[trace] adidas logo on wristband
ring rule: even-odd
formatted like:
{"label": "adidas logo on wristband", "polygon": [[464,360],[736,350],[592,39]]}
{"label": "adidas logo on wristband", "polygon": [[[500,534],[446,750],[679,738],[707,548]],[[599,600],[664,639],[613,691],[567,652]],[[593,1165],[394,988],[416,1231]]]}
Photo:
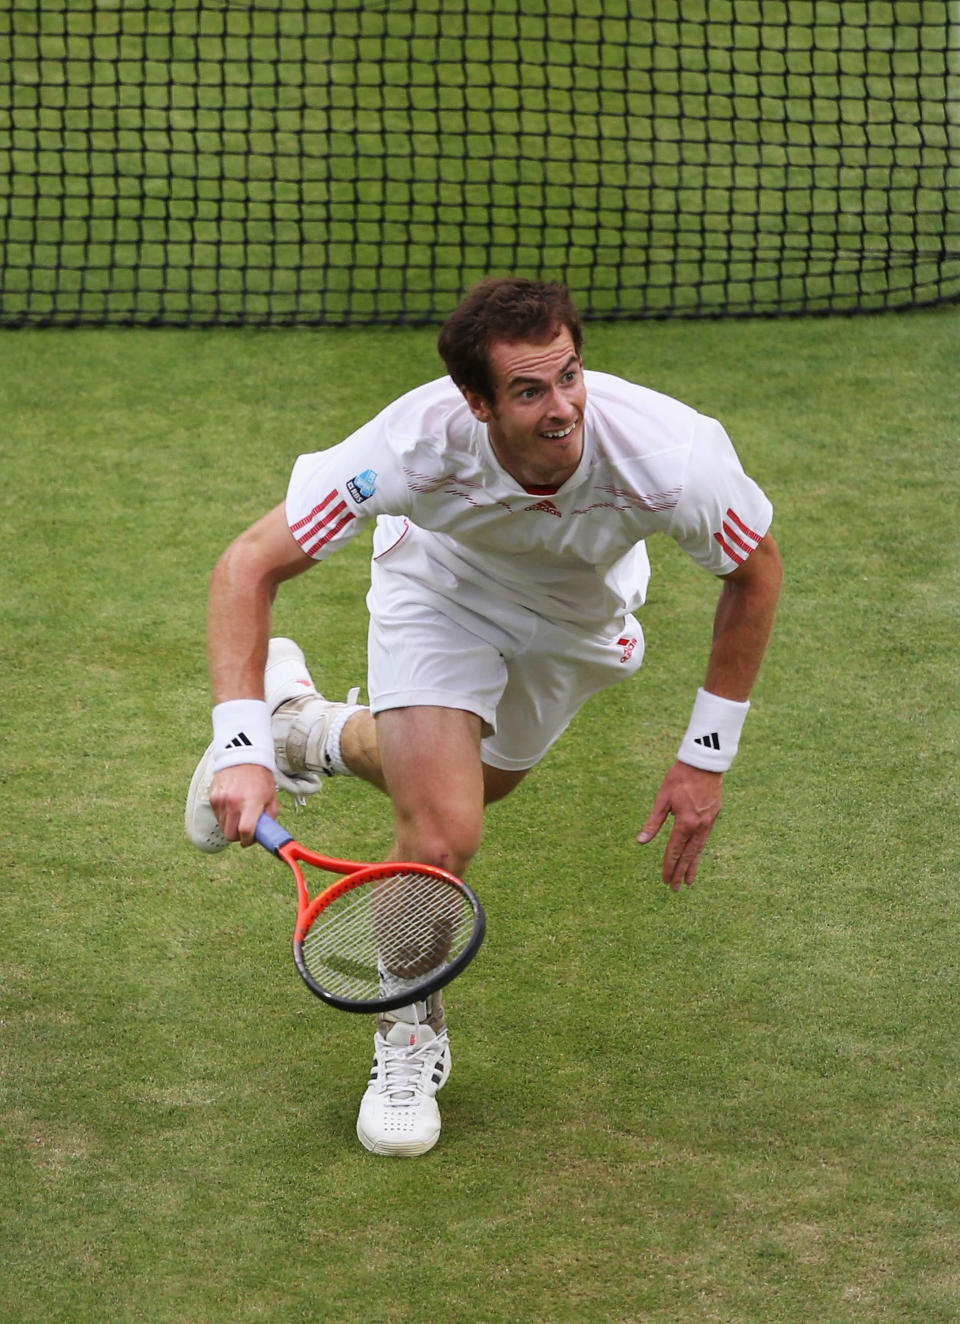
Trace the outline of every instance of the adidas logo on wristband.
{"label": "adidas logo on wristband", "polygon": [[[730,700],[707,691],[701,687],[698,691],[689,723],[676,757],[681,761],[710,772],[724,772],[729,768],[736,754],[744,721],[750,706],[748,700],[740,701]],[[696,737],[694,731],[700,732]]]}
{"label": "adidas logo on wristband", "polygon": [[212,713],[214,755],[214,773],[239,764],[258,764],[275,773],[275,758],[269,712],[265,701],[241,699],[225,701],[215,706]]}

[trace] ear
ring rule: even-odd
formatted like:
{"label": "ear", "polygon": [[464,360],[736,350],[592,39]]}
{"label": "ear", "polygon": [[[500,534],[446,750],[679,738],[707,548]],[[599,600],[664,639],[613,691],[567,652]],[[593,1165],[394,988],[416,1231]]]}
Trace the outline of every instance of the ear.
{"label": "ear", "polygon": [[460,388],[471,412],[478,421],[488,423],[492,420],[493,414],[490,406],[485,397],[466,387]]}

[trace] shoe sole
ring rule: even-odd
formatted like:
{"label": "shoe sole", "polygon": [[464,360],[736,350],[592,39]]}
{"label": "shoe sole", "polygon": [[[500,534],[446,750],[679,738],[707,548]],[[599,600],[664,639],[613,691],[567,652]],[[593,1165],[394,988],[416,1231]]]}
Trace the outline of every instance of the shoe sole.
{"label": "shoe sole", "polygon": [[377,1141],[367,1136],[358,1124],[357,1129],[357,1135],[362,1145],[370,1152],[378,1155],[402,1158],[418,1156],[431,1150],[437,1143],[440,1133],[439,1129],[432,1137],[422,1141],[392,1142]]}
{"label": "shoe sole", "polygon": [[195,848],[205,853],[218,853],[226,849],[229,843],[222,833],[210,809],[214,824],[205,835],[195,830],[200,785],[206,774],[213,746],[209,746],[198,763],[193,775],[188,792],[185,809],[185,829],[188,839]]}

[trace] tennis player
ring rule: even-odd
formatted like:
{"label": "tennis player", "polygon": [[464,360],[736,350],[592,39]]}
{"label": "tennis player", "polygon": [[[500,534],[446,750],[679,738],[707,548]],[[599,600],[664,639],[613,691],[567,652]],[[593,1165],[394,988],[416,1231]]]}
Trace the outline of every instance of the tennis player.
{"label": "tennis player", "polygon": [[[614,376],[583,369],[581,321],[566,289],[559,284],[506,277],[485,280],[471,290],[443,326],[437,343],[448,375],[409,391],[339,445],[297,459],[285,499],[226,548],[211,578],[208,624],[214,738],[194,774],[186,809],[188,837],[203,850],[251,842],[260,812],[277,813],[276,786],[309,793],[328,775],[356,775],[388,792],[395,822],[394,858],[420,860],[463,874],[480,845],[483,806],[508,794],[545,755],[589,696],[639,670],[644,638],[634,613],[644,601],[650,572],[645,539],[665,533],[721,584],[703,687],[692,697],[690,723],[637,839],[647,844],[672,817],[661,875],[672,890],[691,883],[720,806],[722,777],[734,757],[774,618],[782,575],[768,498],[742,468],[722,425],[673,399]],[[368,706],[328,702],[318,693],[297,644],[269,639],[270,605],[280,583],[328,558],[375,519],[369,606]],[[376,1027],[373,1067],[358,1119],[358,1137],[370,1151],[399,1156],[425,1152],[439,1139],[440,1117],[435,1096],[450,1072],[450,1052],[442,998],[436,993],[428,1002],[391,1012]],[[337,637],[329,616],[317,634]]]}

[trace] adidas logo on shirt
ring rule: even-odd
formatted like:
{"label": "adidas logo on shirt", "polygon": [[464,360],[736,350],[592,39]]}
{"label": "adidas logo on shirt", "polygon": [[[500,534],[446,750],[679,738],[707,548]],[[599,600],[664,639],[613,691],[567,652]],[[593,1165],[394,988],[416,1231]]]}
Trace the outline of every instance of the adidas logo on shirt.
{"label": "adidas logo on shirt", "polygon": [[551,500],[544,499],[524,508],[527,511],[535,512],[538,511],[549,513],[558,517],[562,518],[561,512]]}

